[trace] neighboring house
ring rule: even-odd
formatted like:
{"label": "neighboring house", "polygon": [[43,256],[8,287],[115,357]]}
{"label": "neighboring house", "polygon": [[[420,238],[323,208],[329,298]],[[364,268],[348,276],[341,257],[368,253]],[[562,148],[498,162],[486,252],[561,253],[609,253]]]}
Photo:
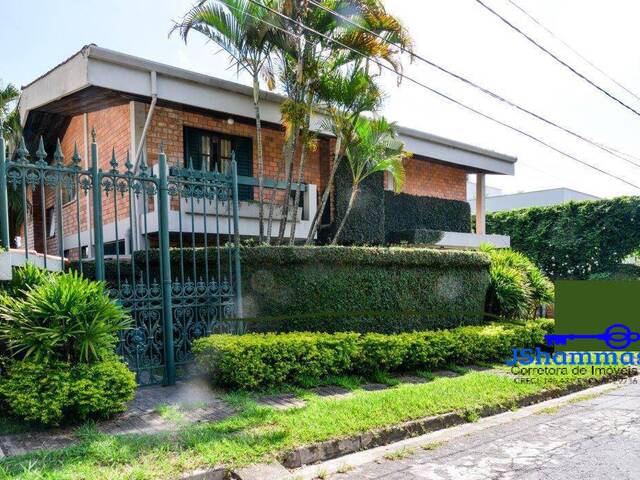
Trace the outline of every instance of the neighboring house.
{"label": "neighboring house", "polygon": [[[42,134],[50,160],[58,137],[67,163],[77,143],[83,165],[88,165],[91,131],[95,127],[101,167],[108,170],[112,149],[121,163],[128,152],[142,151],[148,164],[157,172],[157,159],[162,141],[171,165],[185,167],[191,158],[194,167],[209,170],[219,167],[235,153],[240,179],[240,231],[243,236],[254,237],[258,234],[255,126],[251,87],[246,86],[90,45],[24,87],[19,106],[28,148],[33,153]],[[467,174],[476,174],[482,181],[486,174],[513,175],[516,158],[407,128],[400,128],[401,138],[414,156],[406,161],[407,180],[403,192],[410,195],[435,197],[465,203]],[[321,131],[322,118],[314,118],[312,124],[319,137],[317,151],[310,152],[305,171],[302,205],[296,220],[296,239],[305,239],[330,170],[334,138]],[[280,176],[284,135],[279,107],[284,97],[263,91],[261,103],[263,126],[265,173],[268,185],[282,187]],[[70,252],[80,247],[84,256],[91,256],[91,240],[87,223],[89,203],[88,198],[82,202],[80,246],[75,231],[65,229],[64,246]],[[103,206],[105,253],[130,253],[132,240],[116,241],[113,233],[114,215],[108,204]],[[52,200],[47,196],[45,208],[37,204],[40,197],[34,194],[33,229],[47,224],[50,251],[57,242],[50,218],[40,218],[40,211],[53,218]],[[468,233],[443,238],[440,244],[450,246],[471,246],[494,240],[501,245],[508,245],[508,237],[494,236],[483,237]],[[172,233],[179,213],[174,212],[169,228]],[[138,237],[142,243],[140,232],[129,232],[128,239]],[[66,200],[74,200],[76,192],[68,191]],[[30,237],[31,247],[38,249],[42,245],[33,244],[33,233]],[[333,208],[325,216],[331,221]],[[192,214],[182,211],[185,220]],[[483,232],[483,225],[479,225],[477,232]]]}
{"label": "neighboring house", "polygon": [[[485,209],[486,213],[498,212],[530,207],[545,206],[555,205],[565,203],[572,201],[599,200],[599,197],[567,188],[555,188],[550,189],[509,194],[494,194],[487,192],[485,203]],[[472,194],[468,198],[471,208],[471,213],[475,215],[475,196],[472,192],[468,192]]]}

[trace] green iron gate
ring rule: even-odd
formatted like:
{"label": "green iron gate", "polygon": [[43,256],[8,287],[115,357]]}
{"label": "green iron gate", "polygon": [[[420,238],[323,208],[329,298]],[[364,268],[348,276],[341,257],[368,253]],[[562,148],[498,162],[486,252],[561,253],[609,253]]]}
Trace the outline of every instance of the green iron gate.
{"label": "green iron gate", "polygon": [[66,162],[58,141],[53,155],[48,157],[42,137],[32,159],[23,140],[13,156],[6,158],[4,141],[0,138],[0,238],[4,247],[17,247],[14,237],[20,237],[20,246],[11,251],[25,260],[55,271],[77,270],[88,278],[105,281],[111,295],[129,310],[134,321],[131,329],[122,332],[117,350],[136,374],[139,384],[175,383],[176,375],[188,374],[191,362],[190,346],[194,339],[212,333],[236,333],[242,331],[242,303],[239,243],[237,170],[234,159],[210,172],[169,166],[162,145],[155,166],[149,167],[143,159],[137,169],[127,155],[119,161],[114,150],[108,163],[100,161],[95,135],[92,131],[89,165],[83,162],[76,147],[70,160]]}

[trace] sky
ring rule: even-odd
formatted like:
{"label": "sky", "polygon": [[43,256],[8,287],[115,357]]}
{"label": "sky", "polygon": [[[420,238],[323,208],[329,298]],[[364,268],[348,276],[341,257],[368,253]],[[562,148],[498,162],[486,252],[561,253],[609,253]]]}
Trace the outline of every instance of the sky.
{"label": "sky", "polygon": [[[640,116],[627,110],[544,54],[473,0],[385,0],[386,8],[400,19],[412,35],[417,53],[543,116],[598,142],[638,157],[634,162],[640,163]],[[215,46],[194,35],[186,46],[176,35],[168,36],[172,25],[192,4],[194,0],[2,0],[3,17],[0,32],[0,82],[25,85],[89,43],[249,85],[249,78],[229,68],[228,57]],[[386,93],[383,115],[403,125],[518,157],[515,176],[488,176],[487,185],[502,189],[504,193],[566,187],[603,197],[640,193],[640,188],[635,188],[582,165],[516,133],[465,110],[405,80],[398,87],[396,79],[385,73],[381,81]],[[514,0],[589,60],[640,97],[640,31],[636,23],[640,15],[640,2],[633,0]],[[596,167],[612,173],[640,187],[640,167],[628,163],[501,104],[417,61],[404,67],[406,74],[482,111],[526,131]],[[640,112],[640,101],[604,77],[516,9],[508,0],[483,0],[590,79]]]}

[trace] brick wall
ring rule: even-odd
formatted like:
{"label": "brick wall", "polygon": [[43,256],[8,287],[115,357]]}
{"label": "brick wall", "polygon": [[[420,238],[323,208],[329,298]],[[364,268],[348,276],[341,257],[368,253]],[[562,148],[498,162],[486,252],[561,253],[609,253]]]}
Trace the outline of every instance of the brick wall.
{"label": "brick wall", "polygon": [[459,168],[440,164],[417,158],[412,158],[405,161],[406,179],[402,192],[407,194],[436,197],[453,200],[466,200],[466,189],[467,175],[465,171]]}
{"label": "brick wall", "polygon": [[[147,149],[150,164],[155,164],[159,153],[160,143],[164,142],[165,151],[169,163],[173,165],[183,165],[184,158],[183,151],[184,146],[183,133],[184,127],[193,127],[223,134],[247,137],[253,139],[253,173],[257,177],[258,167],[258,156],[255,126],[238,122],[230,124],[224,119],[217,118],[203,114],[161,107],[156,107],[147,136]],[[262,126],[264,168],[265,178],[284,180],[284,171],[282,150],[284,142],[284,132],[280,129]],[[314,152],[308,151],[304,173],[304,183],[312,183],[318,185],[320,190],[323,186],[323,181],[325,177],[321,176],[321,164],[320,157],[323,149],[319,148]],[[300,149],[298,149],[295,164],[299,163]],[[297,169],[294,173],[294,182],[297,177]],[[254,197],[257,199],[257,188]]]}
{"label": "brick wall", "polygon": [[[226,118],[157,105],[147,135],[147,160],[150,167],[157,162],[161,143],[163,141],[169,164],[183,165],[183,128],[187,126],[224,134],[248,137],[253,140],[253,170],[255,176],[258,172],[256,134],[254,125],[237,121],[232,124],[228,123]],[[412,157],[405,163],[407,174],[403,192],[415,195],[424,195],[459,200],[466,200],[466,174],[464,170]],[[88,129],[95,128],[99,152],[100,165],[103,170],[110,169],[111,152],[114,150],[122,169],[127,151],[131,149],[131,123],[130,104],[107,107],[88,114]],[[308,152],[304,175],[304,182],[318,185],[318,194],[322,193],[329,174],[335,143],[333,139],[320,138],[317,150]],[[263,129],[263,145],[265,172],[267,178],[283,180],[284,171],[282,153],[284,134],[283,129],[267,124]],[[82,114],[72,118],[61,140],[62,149],[67,163],[71,161],[75,142],[85,165],[84,124]],[[64,228],[67,235],[76,232],[76,202],[65,207],[64,212],[65,223]],[[103,209],[104,224],[114,223],[115,209],[112,196],[104,200]],[[87,228],[86,208],[89,198],[80,193],[80,223],[83,230]],[[119,219],[128,217],[128,197],[117,199]],[[50,253],[57,252],[57,239],[51,237],[47,242]],[[53,191],[47,191],[46,206],[54,205]],[[145,116],[150,106],[144,105]],[[297,167],[300,151],[298,151],[296,161]],[[294,182],[298,172],[294,171]],[[257,188],[253,198],[257,198]],[[35,224],[42,220],[34,219]],[[134,154],[131,150],[132,163]],[[266,199],[270,196],[267,190]]]}

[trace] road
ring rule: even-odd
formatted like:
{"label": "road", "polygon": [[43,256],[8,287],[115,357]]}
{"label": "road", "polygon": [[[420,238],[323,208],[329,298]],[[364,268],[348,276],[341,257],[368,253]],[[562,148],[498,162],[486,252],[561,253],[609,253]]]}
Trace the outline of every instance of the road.
{"label": "road", "polygon": [[550,409],[438,445],[429,444],[420,448],[399,450],[388,454],[387,458],[362,465],[347,472],[326,477],[335,480],[416,480],[420,479],[439,480],[556,480],[583,480],[640,479],[640,384],[628,384],[622,387],[592,398]]}

